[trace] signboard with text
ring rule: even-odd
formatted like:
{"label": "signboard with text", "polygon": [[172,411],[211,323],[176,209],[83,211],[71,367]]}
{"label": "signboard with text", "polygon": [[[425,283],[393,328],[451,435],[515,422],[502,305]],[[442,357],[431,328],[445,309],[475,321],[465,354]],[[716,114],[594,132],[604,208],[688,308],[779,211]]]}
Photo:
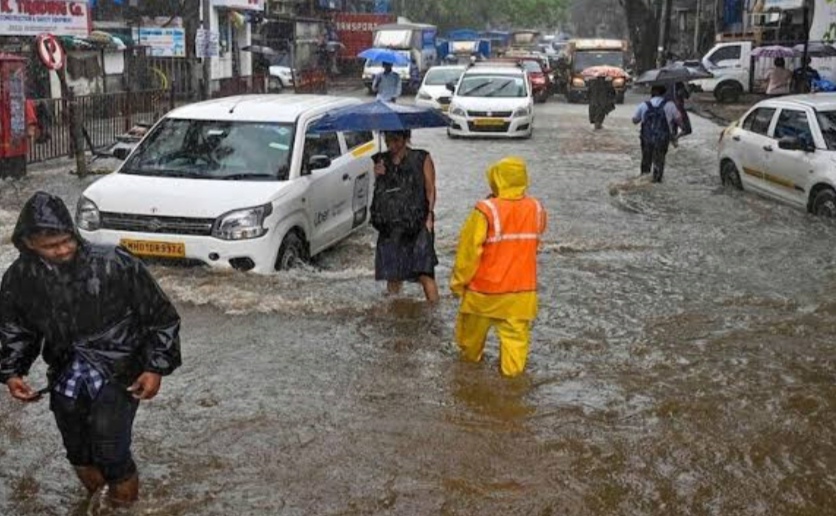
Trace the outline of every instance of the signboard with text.
{"label": "signboard with text", "polygon": [[90,12],[86,0],[77,1],[57,0],[0,0],[0,36],[33,36],[43,33],[48,33],[58,36],[87,36],[90,31]]}
{"label": "signboard with text", "polygon": [[265,4],[265,0],[211,0],[212,5],[215,7],[223,7],[233,9],[264,11]]}
{"label": "signboard with text", "polygon": [[186,57],[186,39],[185,30],[181,28],[165,28],[143,27],[133,29],[133,38],[135,43],[140,46],[149,47],[150,55],[154,57]]}

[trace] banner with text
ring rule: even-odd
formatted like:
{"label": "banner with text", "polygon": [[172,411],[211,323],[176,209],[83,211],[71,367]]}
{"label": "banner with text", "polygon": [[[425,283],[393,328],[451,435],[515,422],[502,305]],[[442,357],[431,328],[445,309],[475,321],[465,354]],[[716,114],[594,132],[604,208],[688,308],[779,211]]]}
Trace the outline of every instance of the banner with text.
{"label": "banner with text", "polygon": [[87,36],[90,31],[90,12],[86,1],[48,0],[0,0],[0,36],[33,36],[43,33],[50,33],[57,36]]}

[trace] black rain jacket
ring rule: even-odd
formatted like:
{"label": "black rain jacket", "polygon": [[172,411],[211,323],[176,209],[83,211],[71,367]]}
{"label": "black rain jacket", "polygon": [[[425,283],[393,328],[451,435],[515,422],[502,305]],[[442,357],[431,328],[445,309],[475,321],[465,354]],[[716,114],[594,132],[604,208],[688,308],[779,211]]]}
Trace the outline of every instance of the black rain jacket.
{"label": "black rain jacket", "polygon": [[[84,241],[76,231],[69,211],[61,198],[39,191],[24,206],[13,234],[13,242],[20,252],[20,256],[5,273],[0,288],[0,383],[14,376],[25,376],[41,351],[47,364],[50,386],[71,363],[76,353],[102,373],[106,379],[128,386],[144,371],[170,375],[181,363],[179,336],[180,320],[178,313],[141,261],[121,248],[94,245]],[[71,263],[59,265],[49,263],[30,251],[23,242],[24,237],[45,229],[72,233],[79,242],[78,254]]]}

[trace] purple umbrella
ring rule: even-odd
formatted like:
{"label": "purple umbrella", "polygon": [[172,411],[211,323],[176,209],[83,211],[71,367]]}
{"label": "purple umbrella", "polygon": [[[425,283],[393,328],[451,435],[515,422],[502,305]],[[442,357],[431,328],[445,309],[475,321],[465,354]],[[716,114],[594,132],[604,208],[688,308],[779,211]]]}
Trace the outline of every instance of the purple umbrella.
{"label": "purple umbrella", "polygon": [[792,58],[797,57],[801,54],[797,53],[793,48],[775,45],[773,46],[766,46],[755,48],[750,55],[757,58]]}

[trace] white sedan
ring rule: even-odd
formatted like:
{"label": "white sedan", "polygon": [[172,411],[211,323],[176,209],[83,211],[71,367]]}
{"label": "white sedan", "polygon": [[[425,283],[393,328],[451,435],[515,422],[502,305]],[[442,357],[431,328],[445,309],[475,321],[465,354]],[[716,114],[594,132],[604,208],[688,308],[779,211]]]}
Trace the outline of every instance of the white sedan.
{"label": "white sedan", "polygon": [[836,94],[817,93],[813,95],[799,95],[766,100],[755,105],[739,120],[721,132],[718,154],[723,184],[752,191],[797,206],[817,215],[836,218],[836,128]]}
{"label": "white sedan", "polygon": [[457,84],[466,67],[459,65],[449,65],[447,66],[436,66],[431,68],[426,74],[416,96],[415,102],[418,106],[437,109],[446,112],[449,106],[449,102],[452,95],[448,89],[447,84]]}

